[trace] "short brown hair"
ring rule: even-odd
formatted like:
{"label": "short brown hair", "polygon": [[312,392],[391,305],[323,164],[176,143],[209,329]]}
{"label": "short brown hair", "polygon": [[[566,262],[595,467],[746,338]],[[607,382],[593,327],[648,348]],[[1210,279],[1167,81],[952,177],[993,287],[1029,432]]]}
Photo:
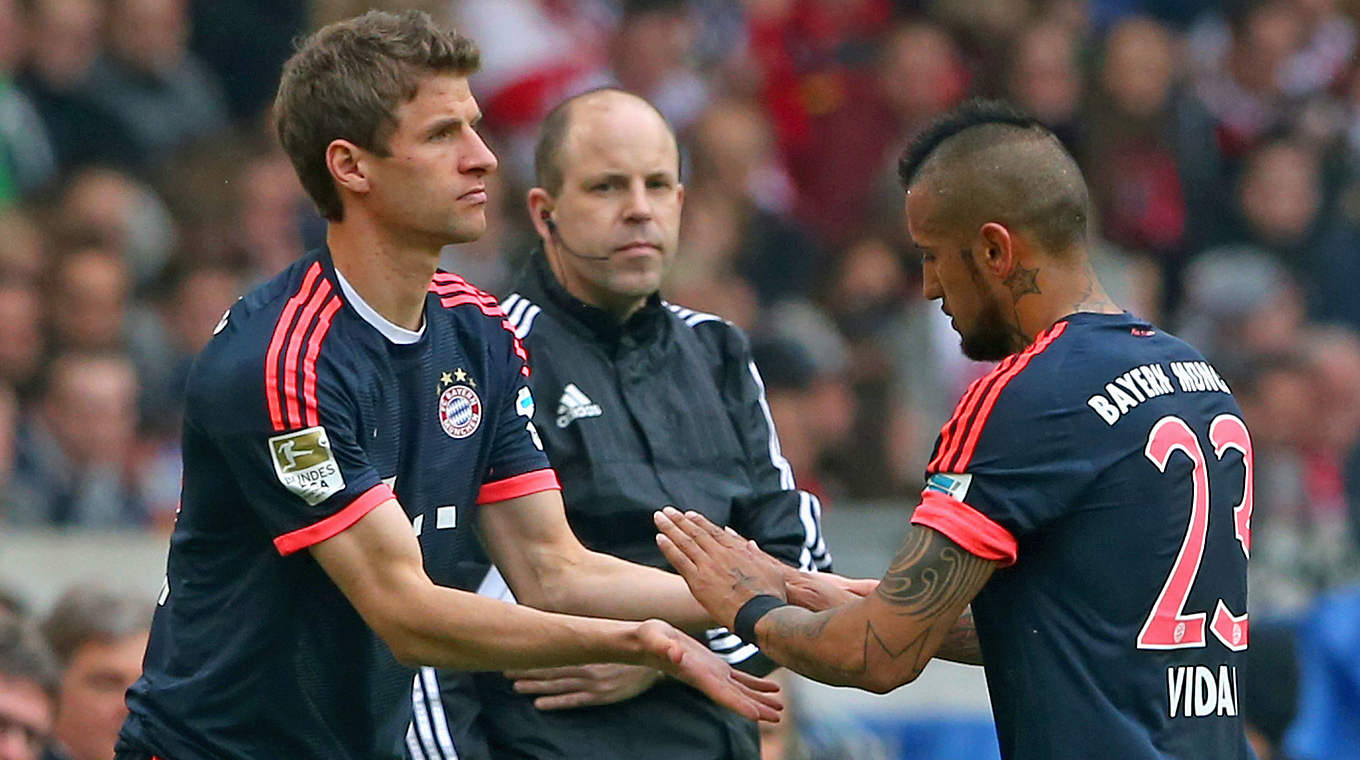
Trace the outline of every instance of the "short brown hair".
{"label": "short brown hair", "polygon": [[111,643],[149,630],[153,611],[149,603],[105,589],[96,587],[77,586],[65,592],[39,627],[51,649],[63,666],[67,665],[81,647],[90,642]]}
{"label": "short brown hair", "polygon": [[432,74],[470,75],[480,67],[480,54],[473,41],[438,26],[426,12],[412,10],[399,13],[376,11],[326,26],[305,39],[284,66],[274,108],[275,126],[281,143],[302,183],[323,217],[334,222],[343,219],[342,203],[325,161],[326,148],[335,139],[345,139],[377,155],[385,155],[397,107],[414,97],[421,83]]}
{"label": "short brown hair", "polygon": [[24,620],[8,614],[0,614],[0,678],[31,683],[41,689],[51,699],[55,699],[59,688],[60,672],[56,659],[41,636]]}

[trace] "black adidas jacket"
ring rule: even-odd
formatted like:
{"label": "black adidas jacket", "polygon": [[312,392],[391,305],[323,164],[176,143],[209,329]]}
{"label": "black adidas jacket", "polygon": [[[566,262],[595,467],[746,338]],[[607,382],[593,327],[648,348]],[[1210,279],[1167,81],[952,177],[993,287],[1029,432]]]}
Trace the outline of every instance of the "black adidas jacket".
{"label": "black adidas jacket", "polygon": [[[821,534],[819,503],[814,495],[797,490],[788,464],[780,454],[761,382],[742,331],[719,317],[698,313],[652,298],[621,327],[610,314],[580,302],[559,285],[540,250],[535,253],[502,307],[528,352],[535,406],[533,421],[561,483],[569,522],[585,546],[642,564],[670,569],[655,543],[652,512],[665,503],[700,512],[718,525],[729,525],[790,565],[828,570],[831,561]],[[529,700],[512,694],[505,680],[490,676],[484,680],[483,715],[495,757],[659,759],[758,758],[756,727],[680,683],[667,680],[629,701],[604,707],[546,713],[536,711]],[[738,668],[763,674],[774,668],[767,658],[723,628],[708,632],[709,646]]]}

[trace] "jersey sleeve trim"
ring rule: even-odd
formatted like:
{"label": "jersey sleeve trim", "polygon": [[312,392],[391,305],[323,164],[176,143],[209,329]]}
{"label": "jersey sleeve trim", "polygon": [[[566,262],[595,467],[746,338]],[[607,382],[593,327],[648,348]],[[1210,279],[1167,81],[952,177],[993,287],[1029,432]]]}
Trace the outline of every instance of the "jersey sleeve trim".
{"label": "jersey sleeve trim", "polygon": [[1035,356],[1041,353],[1066,330],[1067,321],[1059,321],[1043,333],[1025,350],[1009,357],[988,374],[972,383],[956,407],[951,419],[943,426],[936,454],[927,466],[927,472],[965,472],[975,452],[984,427],[1002,392],[1010,381],[1020,374]]}
{"label": "jersey sleeve trim", "polygon": [[346,507],[314,524],[279,536],[274,539],[275,547],[280,554],[286,556],[331,538],[347,529],[375,508],[384,502],[395,497],[391,487],[384,483],[379,483],[356,498]]}
{"label": "jersey sleeve trim", "polygon": [[547,490],[562,490],[555,471],[549,468],[530,472],[485,484],[481,487],[477,499],[479,505],[497,502],[520,497]]}
{"label": "jersey sleeve trim", "polygon": [[910,522],[937,530],[969,552],[983,559],[1002,561],[1004,567],[1014,564],[1017,558],[1018,546],[1016,539],[1007,529],[967,504],[937,491],[925,491],[922,496],[922,501],[912,515]]}

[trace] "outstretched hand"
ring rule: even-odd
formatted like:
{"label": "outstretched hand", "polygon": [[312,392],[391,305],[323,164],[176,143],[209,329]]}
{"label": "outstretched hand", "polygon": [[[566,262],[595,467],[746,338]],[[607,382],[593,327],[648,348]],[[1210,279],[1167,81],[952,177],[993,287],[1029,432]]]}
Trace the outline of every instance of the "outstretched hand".
{"label": "outstretched hand", "polygon": [[832,573],[820,572],[793,571],[784,578],[789,602],[815,612],[819,612],[853,602],[874,592],[880,582],[876,579],[849,578]]}
{"label": "outstretched hand", "polygon": [[777,694],[779,687],[776,683],[733,669],[704,645],[666,623],[658,620],[648,620],[639,625],[638,635],[651,660],[648,664],[698,689],[719,704],[751,720],[778,722],[784,705]]}
{"label": "outstretched hand", "polygon": [[535,695],[534,704],[536,708],[547,711],[612,704],[629,699],[649,689],[661,679],[663,673],[651,667],[618,663],[599,663],[593,664],[511,671],[503,674],[514,682],[513,687],[518,694]]}
{"label": "outstretched hand", "polygon": [[695,597],[716,620],[731,628],[738,609],[756,595],[769,595],[786,600],[785,579],[787,568],[736,534],[718,527],[696,512],[681,513],[671,506],[654,514],[654,521],[660,533],[657,537],[658,547],[684,579]]}

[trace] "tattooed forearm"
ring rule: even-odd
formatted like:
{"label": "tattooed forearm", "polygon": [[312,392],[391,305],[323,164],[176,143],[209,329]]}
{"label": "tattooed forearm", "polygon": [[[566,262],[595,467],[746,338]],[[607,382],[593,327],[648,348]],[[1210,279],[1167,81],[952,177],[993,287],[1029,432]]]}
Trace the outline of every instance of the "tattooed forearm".
{"label": "tattooed forearm", "polygon": [[814,679],[838,685],[852,685],[884,692],[914,679],[935,655],[979,663],[970,615],[959,616],[989,577],[996,563],[973,556],[935,530],[913,525],[889,570],[881,581],[874,595],[819,613],[791,606],[777,609],[758,627],[761,648],[780,663]]}
{"label": "tattooed forearm", "polygon": [[992,564],[965,551],[936,531],[913,526],[876,591],[880,598],[899,609],[899,613],[917,616],[933,616],[950,606],[967,604],[992,570]]}
{"label": "tattooed forearm", "polygon": [[846,612],[845,607],[814,613],[797,607],[785,607],[768,614],[769,626],[761,637],[761,648],[780,663],[805,676],[834,685],[859,685],[865,675],[867,660],[862,652],[844,647],[854,641],[841,641],[826,635],[827,626]]}
{"label": "tattooed forearm", "polygon": [[836,614],[838,610],[834,609],[825,612],[808,615],[780,615],[772,612],[770,617],[773,634],[783,639],[806,638],[815,638],[820,637],[828,624]]}
{"label": "tattooed forearm", "polygon": [[971,609],[967,609],[947,633],[936,652],[935,656],[939,658],[970,665],[984,665]]}

